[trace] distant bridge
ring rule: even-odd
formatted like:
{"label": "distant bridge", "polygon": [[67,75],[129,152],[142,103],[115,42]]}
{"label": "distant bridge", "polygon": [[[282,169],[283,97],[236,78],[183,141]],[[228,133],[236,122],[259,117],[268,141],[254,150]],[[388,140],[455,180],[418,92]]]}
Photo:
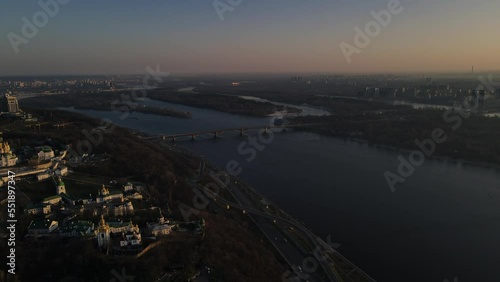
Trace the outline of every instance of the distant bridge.
{"label": "distant bridge", "polygon": [[281,129],[286,130],[286,128],[291,128],[308,127],[312,126],[319,125],[318,123],[313,123],[309,124],[291,124],[275,125],[255,126],[251,126],[231,128],[220,129],[203,131],[183,133],[177,134],[163,134],[155,136],[147,137],[143,138],[148,140],[153,139],[160,139],[167,140],[176,141],[176,138],[185,137],[191,137],[192,140],[196,140],[196,137],[200,135],[210,135],[217,138],[225,132],[230,132],[232,131],[240,133],[240,136],[243,136],[247,130],[256,130],[254,129],[263,130],[266,132],[268,132],[273,129]]}

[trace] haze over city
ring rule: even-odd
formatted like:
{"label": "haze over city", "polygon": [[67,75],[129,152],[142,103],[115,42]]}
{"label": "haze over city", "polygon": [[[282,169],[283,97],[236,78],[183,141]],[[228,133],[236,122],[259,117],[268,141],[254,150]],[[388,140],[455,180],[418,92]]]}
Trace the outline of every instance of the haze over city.
{"label": "haze over city", "polygon": [[170,72],[181,73],[282,72],[370,73],[377,72],[468,72],[473,65],[477,71],[497,70],[500,60],[497,55],[499,40],[494,28],[500,25],[498,14],[500,2],[492,0],[466,1],[435,1],[429,0],[401,1],[402,12],[393,16],[391,21],[361,54],[353,56],[352,64],[347,63],[338,45],[342,42],[353,44],[355,26],[362,28],[373,19],[369,11],[386,9],[388,0],[367,1],[243,1],[231,11],[225,11],[222,22],[212,2],[188,1],[70,1],[26,44],[21,44],[16,56],[6,35],[11,32],[21,35],[22,17],[32,20],[32,15],[41,9],[36,1],[22,1],[8,0],[1,3],[0,15],[2,19],[0,49],[1,75],[100,74],[119,74],[142,73],[145,65],[160,64]]}

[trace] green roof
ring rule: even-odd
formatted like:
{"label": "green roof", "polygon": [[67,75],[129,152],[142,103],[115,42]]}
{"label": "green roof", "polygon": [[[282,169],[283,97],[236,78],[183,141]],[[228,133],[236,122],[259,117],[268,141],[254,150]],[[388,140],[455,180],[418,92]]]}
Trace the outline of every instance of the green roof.
{"label": "green roof", "polygon": [[61,228],[61,232],[71,232],[75,231],[81,234],[84,234],[89,228],[93,228],[94,224],[92,222],[88,221],[71,221],[71,222],[67,224]]}
{"label": "green roof", "polygon": [[44,208],[44,207],[49,205],[43,203],[39,203],[37,204],[31,205],[26,208],[29,209],[33,209]]}
{"label": "green roof", "polygon": [[29,229],[48,229],[50,226],[52,222],[53,221],[48,219],[46,220],[33,220],[30,224],[28,228]]}
{"label": "green roof", "polygon": [[130,222],[114,221],[107,222],[109,223],[107,224],[111,227],[117,228],[118,227],[124,227],[129,226]]}

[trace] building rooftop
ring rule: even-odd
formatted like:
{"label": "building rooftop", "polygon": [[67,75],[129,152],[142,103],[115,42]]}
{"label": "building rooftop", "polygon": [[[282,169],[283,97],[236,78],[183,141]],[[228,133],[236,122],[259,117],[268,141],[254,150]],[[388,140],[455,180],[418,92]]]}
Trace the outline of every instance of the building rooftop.
{"label": "building rooftop", "polygon": [[26,208],[29,209],[34,209],[43,208],[50,205],[43,203],[39,203],[37,204],[31,205]]}
{"label": "building rooftop", "polygon": [[40,150],[44,152],[49,153],[53,151],[51,147],[47,146],[44,146],[40,147]]}
{"label": "building rooftop", "polygon": [[28,228],[28,230],[34,230],[45,229],[49,229],[49,227],[58,222],[56,222],[49,219],[45,219],[47,220],[33,220],[30,224]]}
{"label": "building rooftop", "polygon": [[72,196],[66,193],[62,193],[58,196],[61,196],[61,198],[65,198],[69,200],[73,200],[73,198],[71,197]]}
{"label": "building rooftop", "polygon": [[159,231],[167,229],[172,229],[173,226],[166,224],[156,224],[150,227],[151,232],[152,231]]}
{"label": "building rooftop", "polygon": [[109,221],[108,224],[111,227],[117,228],[118,227],[125,227],[130,225],[130,222],[116,221]]}
{"label": "building rooftop", "polygon": [[113,191],[109,191],[109,195],[114,195],[123,194],[123,192],[114,190]]}
{"label": "building rooftop", "polygon": [[63,233],[70,233],[74,232],[78,233],[82,236],[88,233],[89,229],[91,232],[94,228],[94,224],[92,222],[88,221],[71,221],[60,229],[62,234]]}
{"label": "building rooftop", "polygon": [[60,198],[62,197],[59,195],[55,195],[53,196],[47,197],[42,200],[44,201],[48,201]]}

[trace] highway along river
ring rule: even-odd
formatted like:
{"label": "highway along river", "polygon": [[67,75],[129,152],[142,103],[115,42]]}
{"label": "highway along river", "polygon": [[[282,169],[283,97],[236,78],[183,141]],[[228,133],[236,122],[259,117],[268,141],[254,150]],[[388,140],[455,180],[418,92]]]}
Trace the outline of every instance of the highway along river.
{"label": "highway along river", "polygon": [[[500,281],[498,266],[500,259],[500,171],[448,161],[428,160],[392,194],[382,174],[387,170],[394,171],[399,163],[398,152],[381,149],[374,146],[298,131],[274,134],[273,141],[257,152],[253,161],[247,161],[249,154],[240,154],[237,147],[249,137],[242,137],[236,132],[226,132],[218,140],[207,137],[203,140],[177,142],[177,146],[183,146],[204,156],[210,161],[224,168],[229,160],[237,160],[243,169],[240,177],[253,186],[324,239],[330,234],[333,242],[340,244],[339,251],[378,281],[452,281],[456,277],[461,281]],[[76,111],[97,118],[109,118],[119,125],[155,134],[169,134],[245,126],[266,125],[270,123],[270,118],[251,118],[184,106],[145,100],[145,104],[193,112],[193,119],[183,119],[137,113],[124,120],[120,120],[117,113],[85,110]]]}

